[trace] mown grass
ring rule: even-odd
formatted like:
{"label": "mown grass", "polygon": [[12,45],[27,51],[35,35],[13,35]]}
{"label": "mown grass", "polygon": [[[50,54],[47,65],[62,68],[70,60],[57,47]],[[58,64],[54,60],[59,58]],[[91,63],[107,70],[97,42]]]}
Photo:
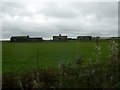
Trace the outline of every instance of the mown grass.
{"label": "mown grass", "polygon": [[[33,68],[36,66],[37,48],[39,52],[39,66],[40,68],[44,68],[47,66],[51,68],[57,69],[59,64],[63,62],[66,63],[68,63],[75,59],[76,55],[81,54],[83,58],[84,64],[88,64],[87,63],[90,59],[95,60],[95,58],[96,50],[95,52],[96,42],[94,41],[75,41],[57,42],[53,42],[46,41],[42,42],[23,42],[19,43],[15,42],[2,42],[2,71],[3,73],[12,72],[20,73]],[[105,62],[107,61],[109,53],[109,41],[100,41],[99,44],[101,47],[101,51],[103,60],[107,60]]]}

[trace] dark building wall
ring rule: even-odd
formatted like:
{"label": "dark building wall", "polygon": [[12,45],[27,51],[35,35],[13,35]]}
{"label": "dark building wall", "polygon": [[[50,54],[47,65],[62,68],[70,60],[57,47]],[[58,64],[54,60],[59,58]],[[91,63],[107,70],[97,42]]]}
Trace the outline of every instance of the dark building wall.
{"label": "dark building wall", "polygon": [[20,36],[18,37],[11,37],[11,42],[22,42],[29,41],[29,37],[27,36]]}
{"label": "dark building wall", "polygon": [[79,36],[78,35],[77,40],[92,40],[92,36]]}
{"label": "dark building wall", "polygon": [[63,41],[67,40],[67,36],[53,36],[53,40],[56,41]]}
{"label": "dark building wall", "polygon": [[36,41],[39,42],[37,41],[42,41],[42,38],[29,38],[29,41]]}
{"label": "dark building wall", "polygon": [[42,40],[41,36],[40,38],[31,38],[28,36],[14,36],[10,38],[11,42],[25,42],[38,41],[42,41]]}
{"label": "dark building wall", "polygon": [[67,38],[67,40],[78,40],[75,38]]}

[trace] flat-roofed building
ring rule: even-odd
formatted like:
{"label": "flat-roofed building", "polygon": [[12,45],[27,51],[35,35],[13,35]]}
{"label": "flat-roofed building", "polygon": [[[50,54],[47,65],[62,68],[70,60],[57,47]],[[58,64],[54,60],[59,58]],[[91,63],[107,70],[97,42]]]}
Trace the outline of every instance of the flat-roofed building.
{"label": "flat-roofed building", "polygon": [[62,36],[61,34],[58,36],[53,36],[53,41],[66,41],[67,40],[67,36]]}
{"label": "flat-roofed building", "polygon": [[77,40],[92,40],[92,36],[77,36]]}
{"label": "flat-roofed building", "polygon": [[42,41],[42,37],[39,37],[31,38],[27,35],[28,36],[13,36],[10,38],[11,42],[33,42],[36,41],[34,42],[38,41]]}

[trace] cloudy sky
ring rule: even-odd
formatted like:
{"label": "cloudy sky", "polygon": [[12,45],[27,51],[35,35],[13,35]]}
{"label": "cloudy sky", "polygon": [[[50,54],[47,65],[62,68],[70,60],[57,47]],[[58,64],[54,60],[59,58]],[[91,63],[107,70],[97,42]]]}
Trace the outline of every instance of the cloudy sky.
{"label": "cloudy sky", "polygon": [[72,37],[74,38],[78,36],[79,35],[83,35],[102,36],[117,36],[118,34],[118,3],[116,2],[2,2],[2,39],[8,39],[12,36],[23,35],[28,35],[31,37],[35,37],[40,36],[44,38],[44,39],[48,39],[52,38],[53,35],[59,35],[57,34],[67,35],[68,37]]}

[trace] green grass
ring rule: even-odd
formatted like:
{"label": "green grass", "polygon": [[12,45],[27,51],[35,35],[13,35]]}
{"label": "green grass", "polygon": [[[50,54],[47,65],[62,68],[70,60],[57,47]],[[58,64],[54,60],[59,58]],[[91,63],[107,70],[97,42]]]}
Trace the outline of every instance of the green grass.
{"label": "green grass", "polygon": [[2,72],[2,42],[0,40],[0,75]]}
{"label": "green grass", "polygon": [[[39,51],[39,67],[41,68],[45,68],[47,66],[51,68],[53,68],[57,69],[59,64],[63,62],[66,63],[73,61],[78,54],[81,53],[83,57],[85,65],[89,60],[90,59],[94,59],[95,61],[95,55],[93,54],[95,51],[96,42],[92,41],[75,41],[57,42],[50,42],[44,41],[46,42],[23,42],[19,43],[5,42],[2,43],[2,71],[3,73],[12,72],[22,72],[26,70],[29,70],[35,67],[36,63],[37,47]],[[109,41],[101,41],[100,44],[101,48],[102,56],[103,59],[107,60],[109,54],[109,50],[108,45],[109,45]]]}

